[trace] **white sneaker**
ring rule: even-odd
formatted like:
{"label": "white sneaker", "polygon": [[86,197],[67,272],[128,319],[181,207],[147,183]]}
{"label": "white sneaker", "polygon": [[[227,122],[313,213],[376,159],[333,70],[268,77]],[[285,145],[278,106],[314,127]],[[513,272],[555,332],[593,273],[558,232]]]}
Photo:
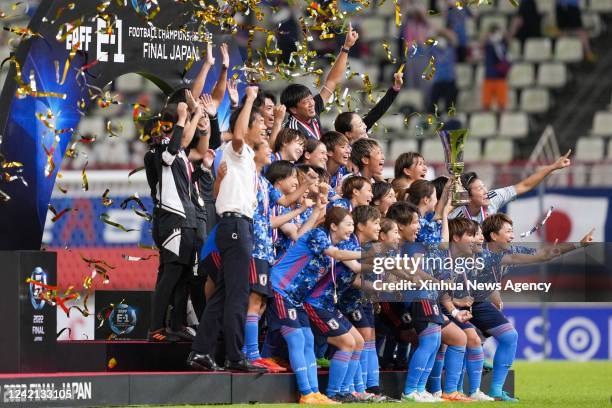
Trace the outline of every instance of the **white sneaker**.
{"label": "white sneaker", "polygon": [[489,396],[484,393],[479,389],[476,392],[472,393],[469,397],[477,401],[495,401],[495,399]]}
{"label": "white sneaker", "polygon": [[434,402],[434,401],[422,395],[416,391],[413,392],[407,395],[403,394],[401,396],[401,401],[404,402],[410,402],[427,403]]}
{"label": "white sneaker", "polygon": [[420,395],[429,401],[426,402],[438,402],[443,401],[441,397],[439,399],[427,391],[422,391],[424,392],[420,392]]}
{"label": "white sneaker", "polygon": [[435,398],[438,398],[443,399],[441,398],[442,396],[442,391],[440,390],[441,391],[436,391],[436,392],[432,394]]}

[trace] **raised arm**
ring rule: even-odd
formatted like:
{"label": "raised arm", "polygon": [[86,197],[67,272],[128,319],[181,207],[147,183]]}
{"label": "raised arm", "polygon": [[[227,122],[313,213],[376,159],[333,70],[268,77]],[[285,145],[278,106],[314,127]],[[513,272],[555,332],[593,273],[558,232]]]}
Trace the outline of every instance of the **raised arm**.
{"label": "raised arm", "polygon": [[567,153],[559,158],[556,162],[541,169],[536,172],[525,179],[521,181],[514,186],[516,191],[517,195],[520,195],[529,192],[539,184],[549,175],[553,172],[570,166],[571,162],[569,158],[571,152],[571,148]]}
{"label": "raised arm", "polygon": [[210,69],[215,63],[215,59],[212,52],[212,42],[207,42],[207,49],[206,58],[201,68],[192,85],[191,92],[197,97],[199,97],[203,91],[207,76]]}
{"label": "raised arm", "polygon": [[355,43],[360,35],[352,28],[352,24],[349,23],[349,26],[345,41],[341,51],[337,57],[335,62],[325,80],[323,88],[320,90],[320,94],[324,102],[327,103],[332,95],[337,85],[344,76],[348,57],[348,52]]}
{"label": "raised arm", "polygon": [[217,109],[221,104],[226,92],[227,81],[227,77],[229,66],[230,60],[227,43],[223,43],[220,47],[220,51],[222,56],[222,64],[218,80],[217,81],[212,92],[212,98],[215,102]]}
{"label": "raised arm", "polygon": [[363,121],[366,126],[367,131],[387,112],[399,93],[403,84],[403,73],[396,72],[394,75],[394,83],[385,94],[371,110],[363,117]]}
{"label": "raised arm", "polygon": [[246,98],[243,106],[237,119],[235,126],[231,143],[232,143],[232,147],[235,152],[241,152],[245,140],[245,136],[248,130],[248,125],[249,119],[253,105],[253,103],[257,96],[258,88],[257,86],[250,86],[246,88]]}
{"label": "raised arm", "polygon": [[300,183],[299,187],[292,193],[283,196],[277,201],[281,205],[287,207],[298,201],[306,192],[310,187],[318,181],[318,175],[311,168],[306,176]]}

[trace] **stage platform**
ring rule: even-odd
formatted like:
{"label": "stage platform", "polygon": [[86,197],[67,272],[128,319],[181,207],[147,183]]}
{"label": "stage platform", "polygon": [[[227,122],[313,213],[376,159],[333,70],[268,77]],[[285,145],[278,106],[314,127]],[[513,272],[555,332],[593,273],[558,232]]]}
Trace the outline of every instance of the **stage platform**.
{"label": "stage platform", "polygon": [[[75,407],[155,404],[220,404],[243,403],[288,403],[297,401],[298,394],[293,373],[272,374],[216,373],[202,373],[187,371],[185,361],[190,349],[190,343],[151,343],[140,341],[58,341],[56,356],[57,373],[25,374],[1,374],[0,379],[4,406],[51,407],[52,406]],[[402,371],[386,371],[380,373],[381,386],[387,395],[398,399],[402,391],[406,373]],[[514,395],[514,372],[510,371],[504,388]],[[319,370],[319,387],[324,391],[327,383],[327,371]],[[487,390],[491,379],[491,372],[484,372],[481,388]]]}
{"label": "stage platform", "polygon": [[[178,372],[119,372],[115,373],[85,372],[67,373],[25,374],[0,374],[0,385],[3,390],[3,406],[51,407],[55,406],[75,407],[132,405],[155,404],[160,405],[179,404],[286,403],[297,402],[298,394],[293,373],[270,374],[212,373]],[[381,373],[381,385],[387,395],[395,398],[399,398],[405,380],[405,372],[388,371]],[[510,371],[505,389],[514,395],[514,372]],[[324,391],[327,381],[327,372],[319,371],[320,388]],[[491,372],[483,375],[483,388],[488,387]]]}

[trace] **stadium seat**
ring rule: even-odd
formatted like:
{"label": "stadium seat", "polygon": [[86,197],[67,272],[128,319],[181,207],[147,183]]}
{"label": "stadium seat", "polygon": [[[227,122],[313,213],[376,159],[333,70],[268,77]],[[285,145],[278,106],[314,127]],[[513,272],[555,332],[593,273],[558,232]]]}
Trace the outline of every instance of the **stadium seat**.
{"label": "stadium seat", "polygon": [[522,138],[528,136],[529,126],[528,115],[523,112],[504,112],[501,116],[500,121],[500,125],[499,134],[501,137],[512,138]]}
{"label": "stadium seat", "polygon": [[495,163],[505,163],[509,162],[513,159],[514,155],[514,145],[512,140],[496,139],[491,139],[486,141],[483,159]]}
{"label": "stadium seat", "polygon": [[[612,139],[609,139],[607,145],[607,153],[606,157],[608,160],[612,160]],[[610,167],[608,163],[608,171],[607,175],[609,179],[612,180],[612,177],[609,177],[610,176],[610,172],[609,171]]]}
{"label": "stadium seat", "polygon": [[592,166],[590,173],[591,175],[589,183],[590,187],[608,187],[612,186],[612,177],[610,177],[610,163],[603,164],[597,164]]}
{"label": "stadium seat", "polygon": [[104,118],[100,116],[86,116],[80,120],[78,128],[78,132],[82,135],[90,136],[95,135],[97,139],[102,137],[106,134]]}
{"label": "stadium seat", "polygon": [[535,114],[547,112],[550,106],[550,101],[549,94],[548,90],[544,89],[535,88],[533,89],[526,89],[522,91],[521,98],[521,110],[531,114]]}
{"label": "stadium seat", "polygon": [[605,147],[603,138],[581,137],[577,142],[576,146],[576,150],[575,159],[579,161],[601,161],[604,157],[604,152]]}
{"label": "stadium seat", "polygon": [[385,157],[396,159],[401,153],[414,151],[418,151],[418,142],[414,139],[399,138],[391,140],[391,146],[389,150],[391,155]]}
{"label": "stadium seat", "polygon": [[612,11],[612,0],[590,0],[589,3],[589,10],[595,12],[604,14],[605,13],[611,13]]}
{"label": "stadium seat", "polygon": [[457,87],[460,89],[463,89],[471,87],[473,82],[473,70],[471,64],[456,64],[455,70]]}
{"label": "stadium seat", "polygon": [[600,111],[595,113],[593,123],[592,135],[597,136],[612,136],[612,112],[606,111]]}
{"label": "stadium seat", "polygon": [[475,84],[481,85],[483,82],[485,73],[484,64],[478,64],[476,67],[475,72],[475,76],[474,78]]}
{"label": "stadium seat", "polygon": [[390,115],[392,114],[387,114],[382,117],[378,122],[379,126],[383,128],[383,132],[385,132],[385,128],[388,132],[402,133],[407,131],[404,121],[404,115],[398,114]]}
{"label": "stadium seat", "polygon": [[470,135],[475,138],[486,138],[495,136],[497,132],[497,117],[495,113],[489,112],[479,112],[471,114],[469,121],[469,125]]}
{"label": "stadium seat", "polygon": [[384,17],[378,17],[372,16],[365,19],[361,20],[360,24],[362,32],[367,34],[368,40],[382,40],[387,38],[387,19]]}
{"label": "stadium seat", "polygon": [[[479,30],[480,35],[484,35],[489,32],[491,26],[496,25],[500,27],[502,31],[506,32],[507,26],[507,20],[506,16],[502,15],[486,15],[480,18]],[[480,12],[480,6],[479,9]]]}
{"label": "stadium seat", "polygon": [[533,85],[535,76],[535,68],[534,64],[527,62],[522,63],[517,63],[513,64],[510,70],[508,80],[510,87],[516,88],[520,88],[529,87]]}
{"label": "stadium seat", "polygon": [[604,25],[600,16],[597,12],[582,12],[582,21],[584,29],[586,29],[588,33],[590,38],[595,38],[599,36],[603,31]]}
{"label": "stadium seat", "polygon": [[468,90],[463,90],[459,92],[457,106],[461,107],[461,110],[465,112],[472,112],[477,111],[481,109],[481,97],[479,88],[472,88]]}
{"label": "stadium seat", "polygon": [[522,59],[522,46],[520,41],[516,39],[512,39],[510,43],[509,50],[510,56],[512,61],[516,61]]}
{"label": "stadium seat", "polygon": [[517,6],[516,8],[512,3],[512,2],[506,0],[506,1],[500,0],[502,1],[498,1],[497,8],[498,12],[505,14],[511,15],[516,14],[517,10]]}
{"label": "stadium seat", "polygon": [[464,153],[463,157],[465,162],[470,162],[477,161],[481,160],[482,153],[481,152],[481,140],[477,139],[468,139],[464,147]]}
{"label": "stadium seat", "polygon": [[536,5],[537,9],[540,14],[553,14],[555,11],[555,0],[536,0]]}
{"label": "stadium seat", "polygon": [[538,86],[549,88],[560,88],[566,85],[567,79],[567,70],[565,64],[561,63],[544,63],[539,66],[538,70],[537,81]]}
{"label": "stadium seat", "polygon": [[141,75],[134,73],[129,73],[122,75],[115,80],[115,84],[116,90],[122,93],[137,93],[142,91],[143,85],[143,78]]}
{"label": "stadium seat", "polygon": [[426,161],[432,163],[444,163],[445,160],[443,147],[439,138],[431,139],[424,140],[421,148],[421,152]]}
{"label": "stadium seat", "polygon": [[583,57],[583,53],[582,44],[579,39],[575,38],[564,37],[557,40],[555,46],[555,50],[554,57],[556,61],[564,62],[569,63],[574,63],[582,61]]}
{"label": "stadium seat", "polygon": [[550,39],[546,38],[529,38],[525,43],[523,57],[525,61],[536,62],[541,62],[550,60],[552,56],[552,44]]}
{"label": "stadium seat", "polygon": [[395,104],[399,106],[411,106],[418,111],[422,111],[424,107],[424,99],[423,95],[421,91],[416,89],[402,89],[398,95]]}
{"label": "stadium seat", "polygon": [[516,110],[518,105],[518,100],[517,91],[512,89],[508,89],[508,95],[507,110],[512,111]]}

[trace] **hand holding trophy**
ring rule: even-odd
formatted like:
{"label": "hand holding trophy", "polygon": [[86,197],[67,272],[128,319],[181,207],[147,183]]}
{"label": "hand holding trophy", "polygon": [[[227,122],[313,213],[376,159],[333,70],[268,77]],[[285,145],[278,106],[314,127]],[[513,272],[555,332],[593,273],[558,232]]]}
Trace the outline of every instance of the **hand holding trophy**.
{"label": "hand holding trophy", "polygon": [[452,181],[451,192],[451,202],[454,207],[469,204],[469,194],[461,184],[460,177],[464,169],[463,154],[465,142],[468,134],[468,129],[460,129],[458,130],[442,130],[438,131],[444,149],[446,165]]}

